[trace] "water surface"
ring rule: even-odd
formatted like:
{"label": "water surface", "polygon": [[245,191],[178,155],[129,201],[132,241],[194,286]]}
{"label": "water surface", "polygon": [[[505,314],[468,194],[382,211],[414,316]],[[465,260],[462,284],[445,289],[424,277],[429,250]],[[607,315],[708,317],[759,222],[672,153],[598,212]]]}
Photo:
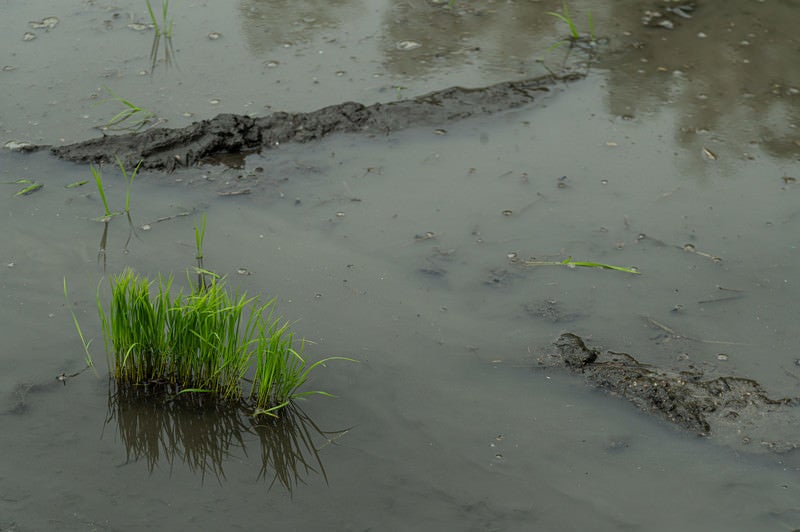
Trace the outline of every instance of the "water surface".
{"label": "water surface", "polygon": [[[3,233],[0,378],[3,412],[0,523],[1,530],[134,530],[148,528],[250,529],[267,523],[289,529],[556,530],[792,529],[799,526],[797,456],[767,454],[758,439],[701,439],[685,434],[563,374],[536,370],[536,358],[562,330],[573,331],[608,349],[629,351],[646,363],[754,378],[776,396],[799,396],[793,303],[798,297],[798,167],[796,38],[787,25],[797,5],[729,2],[724,9],[705,4],[673,31],[642,28],[640,2],[592,6],[596,29],[610,40],[586,81],[561,87],[528,108],[463,122],[378,136],[340,135],[312,145],[287,145],[247,159],[239,168],[211,167],[137,177],[132,198],[133,239],[124,217],[111,220],[106,249],[106,275],[130,266],[147,275],[174,274],[181,281],[194,256],[193,223],[207,214],[206,265],[240,288],[278,298],[279,309],[312,344],[306,351],[312,361],[330,354],[353,356],[359,364],[329,363],[308,386],[333,392],[337,399],[313,398],[299,405],[325,434],[311,431],[319,459],[314,470],[300,470],[291,491],[265,474],[258,434],[246,431],[214,461],[221,442],[198,443],[204,434],[225,432],[219,416],[168,418],[196,439],[178,441],[175,454],[136,455],[109,397],[94,295],[105,269],[99,257],[102,205],[91,183],[69,190],[65,185],[90,178],[89,169],[36,154],[0,153],[0,181],[34,180],[46,186],[30,196],[15,197],[21,184],[2,184]],[[104,83],[146,105],[175,126],[220,112],[266,113],[271,109],[306,110],[346,100],[388,101],[455,84],[474,85],[533,75],[561,65],[561,51],[545,51],[566,30],[545,13],[559,3],[458,2],[456,13],[430,3],[343,2],[307,4],[243,1],[236,8],[172,2],[177,68],[148,62],[152,31],[136,32],[125,25],[148,20],[141,4],[76,3],[43,13],[26,4],[6,3],[0,24],[11,70],[0,72],[9,99],[0,126],[5,140],[60,143],[91,137],[115,112],[111,103],[96,105]],[[91,344],[100,378],[86,372],[61,385],[54,376],[82,370],[84,357],[62,294],[66,275],[73,307]],[[557,261],[569,257],[638,268],[642,275],[588,268],[524,267],[512,258]],[[110,203],[121,208],[126,192],[118,171],[105,168]],[[27,21],[59,16],[51,30],[33,30]],[[585,24],[586,5],[577,2],[571,11]],[[398,50],[401,41],[418,42],[419,49]],[[197,451],[210,467],[183,457]],[[797,433],[759,435],[799,439]],[[247,195],[218,194],[247,188]]]}

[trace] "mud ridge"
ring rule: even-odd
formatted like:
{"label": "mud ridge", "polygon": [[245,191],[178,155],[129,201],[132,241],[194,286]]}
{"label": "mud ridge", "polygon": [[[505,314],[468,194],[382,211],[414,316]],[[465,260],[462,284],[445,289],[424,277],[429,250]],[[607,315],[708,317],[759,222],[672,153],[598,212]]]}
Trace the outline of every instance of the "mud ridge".
{"label": "mud ridge", "polygon": [[34,146],[25,151],[47,149],[62,159],[83,163],[115,163],[117,156],[129,168],[142,161],[142,168],[169,171],[198,164],[215,155],[254,152],[289,142],[305,143],[339,132],[361,132],[380,134],[412,127],[438,125],[474,116],[494,113],[522,106],[549,92],[554,85],[582,79],[586,74],[573,73],[562,76],[548,76],[518,81],[508,81],[481,88],[452,87],[407,100],[369,105],[347,102],[306,113],[277,112],[258,118],[226,113],[179,129],[157,128],[141,132],[104,137],[58,147]]}
{"label": "mud ridge", "polygon": [[628,400],[642,410],[702,436],[718,436],[731,442],[746,445],[755,444],[759,448],[777,452],[785,452],[800,449],[796,431],[800,417],[800,398],[771,398],[759,383],[750,379],[732,376],[709,377],[699,370],[674,371],[657,368],[638,362],[632,355],[611,351],[603,352],[586,346],[582,338],[572,333],[564,333],[554,342],[555,350],[539,358],[539,365],[546,367],[561,367],[582,375],[589,384]]}

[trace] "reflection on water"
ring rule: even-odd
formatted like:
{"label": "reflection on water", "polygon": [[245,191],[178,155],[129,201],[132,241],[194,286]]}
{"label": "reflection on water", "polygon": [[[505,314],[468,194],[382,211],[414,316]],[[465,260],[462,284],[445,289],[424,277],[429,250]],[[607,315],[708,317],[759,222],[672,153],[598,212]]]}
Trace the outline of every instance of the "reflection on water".
{"label": "reflection on water", "polygon": [[546,12],[560,10],[560,2],[551,1],[543,2],[500,3],[459,1],[451,8],[447,2],[430,2],[426,0],[411,0],[403,2],[393,2],[384,15],[383,47],[386,67],[395,74],[414,77],[423,76],[443,67],[451,68],[478,63],[489,69],[501,71],[510,77],[530,74],[536,58],[547,55],[547,48],[559,40],[554,37],[565,30],[557,19]]}
{"label": "reflection on water", "polygon": [[[319,38],[325,30],[338,29],[346,22],[363,19],[370,8],[381,11],[382,28],[375,28],[375,34],[379,39],[382,64],[394,75],[417,77],[433,74],[442,68],[458,68],[475,64],[506,77],[529,76],[541,70],[535,64],[540,57],[558,64],[562,53],[549,54],[548,50],[568,31],[567,25],[546,12],[561,10],[561,3],[556,1],[495,4],[491,2],[458,2],[452,5],[445,1],[413,0],[389,3],[385,6],[376,0],[360,2],[349,0],[290,2],[285,1],[243,0],[239,5],[242,33],[252,53],[259,54],[282,47],[287,47]],[[587,16],[589,10],[577,2],[573,15],[581,31],[587,32],[589,28]],[[596,5],[593,11],[602,11]],[[335,40],[325,41],[333,45]]]}
{"label": "reflection on water", "polygon": [[[676,141],[700,156],[704,147],[714,151],[727,151],[737,159],[753,159],[760,148],[779,158],[795,157],[798,152],[797,124],[800,120],[800,72],[797,68],[797,41],[796,22],[799,12],[795,2],[763,3],[738,0],[724,3],[703,2],[689,19],[682,19],[673,31],[645,28],[631,20],[630,27],[636,30],[616,42],[624,53],[606,58],[605,66],[610,70],[608,100],[612,114],[631,117],[655,112],[666,105],[677,108]],[[622,3],[611,3],[612,17],[626,18],[642,12]]]}
{"label": "reflection on water", "polygon": [[360,6],[360,2],[352,0],[305,0],[300,2],[284,0],[242,0],[239,6],[241,21],[242,35],[253,53],[260,54],[281,46],[310,41],[322,30],[339,28],[342,20],[352,16],[352,11]]}
{"label": "reflection on water", "polygon": [[263,416],[253,417],[241,404],[217,400],[213,395],[201,393],[173,395],[168,390],[151,386],[120,387],[109,393],[108,417],[106,423],[116,422],[120,438],[126,448],[126,463],[145,460],[151,473],[159,464],[169,464],[169,471],[182,462],[192,473],[200,474],[204,481],[208,472],[220,482],[226,478],[224,467],[226,460],[238,451],[247,456],[249,448],[258,447],[261,463],[258,479],[270,479],[270,488],[277,482],[290,492],[310,474],[321,475],[328,482],[315,440],[322,438],[326,445],[347,431],[324,432],[295,404],[282,409],[278,417]]}

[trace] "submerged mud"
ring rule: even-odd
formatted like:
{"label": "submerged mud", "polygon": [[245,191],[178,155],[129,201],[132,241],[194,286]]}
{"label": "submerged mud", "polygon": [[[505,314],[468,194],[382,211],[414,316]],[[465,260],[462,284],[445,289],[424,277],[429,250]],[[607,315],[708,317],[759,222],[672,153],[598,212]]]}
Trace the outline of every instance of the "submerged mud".
{"label": "submerged mud", "polygon": [[[572,73],[564,76],[548,76],[518,81],[508,81],[481,88],[452,87],[407,100],[369,105],[347,102],[306,113],[275,112],[265,117],[255,118],[243,115],[225,114],[178,129],[157,128],[142,132],[99,138],[68,145],[50,148],[53,154],[69,161],[87,163],[114,163],[118,157],[128,168],[141,163],[143,168],[169,171],[198,164],[211,157],[229,153],[247,153],[270,148],[286,142],[310,142],[338,132],[363,132],[379,134],[411,127],[439,125],[473,116],[495,113],[524,105],[549,92],[554,85],[584,78],[582,73]],[[46,146],[38,146],[30,149],[42,149]]]}
{"label": "submerged mud", "polygon": [[628,400],[645,412],[659,417],[702,436],[731,437],[746,445],[757,442],[763,448],[778,452],[791,451],[800,448],[800,441],[782,438],[781,428],[788,428],[787,438],[791,436],[800,419],[800,398],[771,398],[759,383],[750,379],[732,376],[708,377],[700,370],[669,371],[642,364],[629,354],[610,351],[603,353],[587,346],[579,336],[565,332],[554,343],[556,351],[540,357],[539,364],[545,367],[564,367],[583,376],[592,385]]}

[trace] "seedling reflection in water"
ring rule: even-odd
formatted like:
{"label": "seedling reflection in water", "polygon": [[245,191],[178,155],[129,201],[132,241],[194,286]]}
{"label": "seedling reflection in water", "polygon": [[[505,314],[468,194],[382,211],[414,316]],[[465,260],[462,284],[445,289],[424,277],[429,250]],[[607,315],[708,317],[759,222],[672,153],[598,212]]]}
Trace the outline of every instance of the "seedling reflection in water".
{"label": "seedling reflection in water", "polygon": [[160,25],[149,0],[146,0],[147,8],[155,33],[150,55],[151,65],[151,73],[154,69],[158,61],[158,54],[162,38],[164,42],[164,63],[168,66],[174,62],[174,50],[172,42],[173,19],[169,15],[169,0],[162,0],[162,15]]}

